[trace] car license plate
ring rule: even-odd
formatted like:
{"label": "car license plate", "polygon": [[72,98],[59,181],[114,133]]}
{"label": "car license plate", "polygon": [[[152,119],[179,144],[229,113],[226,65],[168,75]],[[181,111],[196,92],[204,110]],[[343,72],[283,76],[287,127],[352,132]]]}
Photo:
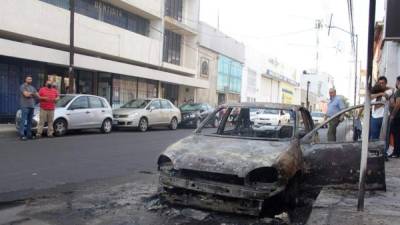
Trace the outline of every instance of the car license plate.
{"label": "car license plate", "polygon": [[113,125],[117,125],[118,124],[118,120],[113,120]]}

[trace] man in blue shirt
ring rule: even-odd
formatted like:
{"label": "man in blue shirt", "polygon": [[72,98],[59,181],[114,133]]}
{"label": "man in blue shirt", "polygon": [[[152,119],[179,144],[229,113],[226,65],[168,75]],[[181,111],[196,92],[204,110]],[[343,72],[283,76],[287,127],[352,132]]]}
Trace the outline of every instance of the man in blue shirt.
{"label": "man in blue shirt", "polygon": [[[343,102],[342,98],[336,95],[336,90],[332,88],[329,90],[330,100],[328,104],[328,107],[326,115],[328,118],[331,117],[337,113],[345,108],[344,102]],[[336,130],[338,126],[341,121],[341,118],[337,117],[329,122],[328,135],[327,133],[328,138],[328,142],[336,142]]]}

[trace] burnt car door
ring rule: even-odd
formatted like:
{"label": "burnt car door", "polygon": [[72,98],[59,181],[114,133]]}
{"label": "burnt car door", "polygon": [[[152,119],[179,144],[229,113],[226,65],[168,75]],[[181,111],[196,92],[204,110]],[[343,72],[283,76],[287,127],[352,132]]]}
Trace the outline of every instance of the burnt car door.
{"label": "burnt car door", "polygon": [[[361,147],[362,145],[360,132],[366,132],[362,129],[363,113],[363,106],[360,105],[341,111],[320,125],[304,136],[301,140],[301,148],[303,153],[304,163],[304,176],[306,183],[313,185],[345,185],[350,188],[356,188],[358,184],[361,154]],[[369,140],[367,175],[367,189],[376,189],[385,190],[386,186],[385,181],[384,152],[387,123],[384,123],[381,130],[381,138],[377,140]],[[323,128],[327,125],[333,125],[339,121],[339,124],[336,129],[336,140],[327,137],[330,128]]]}

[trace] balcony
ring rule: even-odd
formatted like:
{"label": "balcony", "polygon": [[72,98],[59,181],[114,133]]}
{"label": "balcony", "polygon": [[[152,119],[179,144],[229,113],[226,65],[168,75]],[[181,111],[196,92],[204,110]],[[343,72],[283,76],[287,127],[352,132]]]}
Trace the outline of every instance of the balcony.
{"label": "balcony", "polygon": [[[23,40],[44,44],[50,44],[68,47],[69,43],[69,11],[37,0],[3,0],[0,10],[0,33],[5,33]],[[161,41],[144,36],[76,13],[75,20],[75,45],[81,52],[96,53],[138,62],[160,66]],[[144,2],[144,0],[131,0],[128,2]],[[151,0],[152,3],[160,0]]]}
{"label": "balcony", "polygon": [[111,0],[110,3],[116,6],[124,9],[131,12],[144,17],[148,19],[161,19],[162,17],[161,5],[163,4],[163,0]]}

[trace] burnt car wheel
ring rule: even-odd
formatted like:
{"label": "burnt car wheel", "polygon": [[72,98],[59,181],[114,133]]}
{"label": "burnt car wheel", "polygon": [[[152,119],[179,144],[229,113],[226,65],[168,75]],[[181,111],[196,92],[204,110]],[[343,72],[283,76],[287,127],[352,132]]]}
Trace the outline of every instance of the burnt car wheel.
{"label": "burnt car wheel", "polygon": [[291,179],[288,184],[284,192],[283,193],[283,199],[284,203],[288,205],[291,208],[295,208],[298,204],[298,199],[300,184],[300,175],[297,175]]}

